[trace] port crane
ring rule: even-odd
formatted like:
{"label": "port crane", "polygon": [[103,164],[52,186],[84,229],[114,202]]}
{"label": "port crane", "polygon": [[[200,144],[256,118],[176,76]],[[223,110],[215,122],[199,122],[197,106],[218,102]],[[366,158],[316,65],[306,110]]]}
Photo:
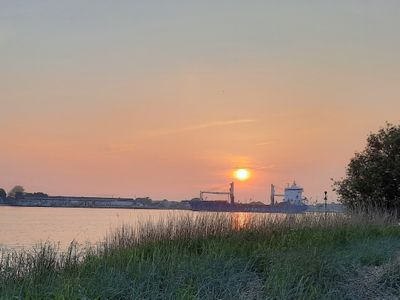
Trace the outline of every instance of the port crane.
{"label": "port crane", "polygon": [[273,184],[271,184],[271,190],[270,203],[271,205],[275,205],[277,202],[275,201],[275,197],[283,197],[286,195],[282,194],[277,194],[276,191],[276,186]]}
{"label": "port crane", "polygon": [[230,184],[229,191],[227,192],[222,192],[204,191],[200,191],[200,200],[203,201],[204,201],[204,196],[205,194],[222,195],[228,195],[231,204],[234,204],[234,198],[235,200],[234,193],[234,182],[231,182]]}

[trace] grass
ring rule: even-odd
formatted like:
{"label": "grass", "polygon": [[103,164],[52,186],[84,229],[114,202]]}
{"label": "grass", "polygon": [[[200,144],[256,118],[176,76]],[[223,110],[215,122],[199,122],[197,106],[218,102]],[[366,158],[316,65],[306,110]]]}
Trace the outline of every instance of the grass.
{"label": "grass", "polygon": [[85,248],[72,243],[67,251],[60,251],[52,244],[43,244],[30,251],[3,253],[0,259],[0,299],[339,299],[395,299],[400,297],[400,227],[394,219],[386,215],[310,215],[278,217],[273,219],[260,215],[244,220],[236,215],[213,214],[183,217],[177,220],[172,218],[163,220],[156,224],[144,224],[136,228],[124,226],[103,240],[99,245]]}

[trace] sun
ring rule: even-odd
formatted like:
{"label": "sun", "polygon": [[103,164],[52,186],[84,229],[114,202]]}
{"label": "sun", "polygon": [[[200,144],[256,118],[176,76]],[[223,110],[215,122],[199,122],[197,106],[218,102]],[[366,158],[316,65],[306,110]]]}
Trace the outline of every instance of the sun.
{"label": "sun", "polygon": [[243,168],[239,168],[241,169],[236,169],[234,172],[234,177],[239,180],[241,181],[245,181],[249,179],[251,175],[251,173],[249,169]]}

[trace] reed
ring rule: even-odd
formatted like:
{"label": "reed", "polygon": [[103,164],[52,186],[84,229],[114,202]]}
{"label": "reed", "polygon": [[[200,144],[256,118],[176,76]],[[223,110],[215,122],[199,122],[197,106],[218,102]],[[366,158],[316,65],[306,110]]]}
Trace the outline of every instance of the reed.
{"label": "reed", "polygon": [[395,217],[389,214],[346,214],[279,215],[209,214],[188,215],[177,219],[172,215],[155,223],[144,223],[135,227],[123,226],[95,245],[85,247],[73,241],[67,250],[61,250],[58,245],[49,243],[40,244],[30,250],[6,252],[0,254],[0,298],[7,299],[204,299],[323,299],[351,298],[355,299],[400,297],[400,274],[398,252],[400,245],[400,227]]}

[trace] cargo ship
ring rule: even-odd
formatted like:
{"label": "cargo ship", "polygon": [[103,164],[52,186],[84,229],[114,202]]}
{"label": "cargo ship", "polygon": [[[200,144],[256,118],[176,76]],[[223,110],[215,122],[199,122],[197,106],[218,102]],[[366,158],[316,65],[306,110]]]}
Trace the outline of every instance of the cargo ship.
{"label": "cargo ship", "polygon": [[[305,198],[302,197],[303,189],[294,182],[291,186],[288,185],[285,189],[283,194],[276,194],[274,184],[271,185],[271,202],[269,205],[263,204],[252,204],[236,203],[234,193],[234,184],[232,181],[228,192],[213,192],[201,191],[199,200],[190,201],[190,206],[193,211],[227,212],[248,212],[271,213],[303,213],[308,209],[308,205],[305,204]],[[204,199],[204,194],[225,195],[229,196],[229,201],[209,201]],[[283,197],[283,201],[279,203],[276,201],[276,197]]]}

